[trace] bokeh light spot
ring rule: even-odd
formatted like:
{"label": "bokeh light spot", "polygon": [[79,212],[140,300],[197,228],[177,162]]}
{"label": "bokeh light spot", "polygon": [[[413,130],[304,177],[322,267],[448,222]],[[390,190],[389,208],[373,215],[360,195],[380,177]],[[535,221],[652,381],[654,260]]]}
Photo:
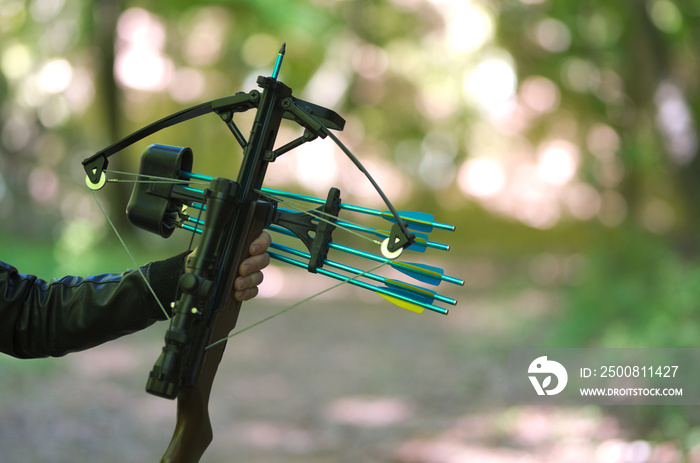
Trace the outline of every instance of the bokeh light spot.
{"label": "bokeh light spot", "polygon": [[586,141],[588,148],[594,156],[602,160],[610,160],[614,158],[617,151],[619,150],[621,141],[619,135],[613,128],[606,124],[601,123],[597,123],[590,128],[586,137]]}
{"label": "bokeh light spot", "polygon": [[535,27],[535,36],[538,44],[543,48],[552,52],[562,52],[568,49],[571,43],[571,34],[566,24],[558,20],[551,18],[547,18],[540,21]]}
{"label": "bokeh light spot", "polygon": [[37,167],[31,171],[28,180],[29,191],[32,198],[38,202],[45,203],[50,201],[55,198],[58,190],[59,182],[58,178],[54,171],[46,167]]}
{"label": "bokeh light spot", "polygon": [[193,68],[181,68],[175,72],[170,82],[168,89],[170,94],[174,100],[183,103],[193,102],[200,99],[203,94],[206,87],[206,79],[202,72]]}
{"label": "bokeh light spot", "polygon": [[52,19],[59,14],[65,4],[65,0],[32,0],[29,4],[29,10],[32,18],[38,22],[46,22]]}
{"label": "bokeh light spot", "polygon": [[458,177],[458,184],[461,190],[466,194],[480,198],[487,198],[492,197],[501,192],[505,185],[506,181],[506,175],[504,169],[497,160],[489,158],[478,158],[474,159],[469,159],[463,163],[459,170]]}
{"label": "bokeh light spot", "polygon": [[115,74],[118,81],[124,86],[135,89],[149,91],[156,91],[165,89],[169,83],[173,70],[172,61],[162,52],[166,39],[165,27],[158,17],[145,10],[138,8],[130,8],[120,16],[117,27],[120,39],[115,60]]}
{"label": "bokeh light spot", "polygon": [[0,132],[0,137],[4,146],[11,151],[19,151],[25,148],[30,142],[32,135],[32,129],[30,124],[25,118],[15,115],[8,120],[2,128],[2,132]]}
{"label": "bokeh light spot", "polygon": [[252,67],[257,68],[268,67],[273,64],[281,45],[280,41],[276,39],[272,36],[267,34],[254,34],[245,41],[241,50],[242,57],[245,62]]}
{"label": "bokeh light spot", "polygon": [[593,218],[599,213],[601,205],[601,199],[599,194],[596,189],[589,185],[584,183],[577,183],[566,190],[564,194],[563,200],[572,216],[579,220],[589,220]]}
{"label": "bokeh light spot", "polygon": [[524,81],[520,87],[519,94],[524,104],[536,112],[545,113],[553,111],[559,106],[560,94],[558,87],[550,80],[541,76],[533,76]]}
{"label": "bokeh light spot", "polygon": [[189,64],[197,66],[206,66],[211,65],[217,62],[221,56],[224,49],[225,40],[225,36],[229,27],[229,16],[226,9],[215,7],[204,7],[197,11],[192,20],[193,24],[187,24],[185,27],[189,33],[184,46],[184,54]]}
{"label": "bokeh light spot", "polygon": [[30,71],[32,64],[32,59],[31,52],[27,46],[19,43],[15,43],[6,47],[0,58],[0,67],[4,75],[10,79],[18,79],[24,76]]}
{"label": "bokeh light spot", "polygon": [[464,81],[464,86],[469,100],[485,111],[499,110],[503,103],[511,99],[515,93],[517,82],[515,71],[508,60],[499,58],[488,58],[477,65],[475,69],[468,74]]}
{"label": "bokeh light spot", "polygon": [[537,172],[544,181],[556,185],[562,185],[568,182],[575,176],[579,162],[579,152],[577,147],[573,144],[567,141],[561,140],[555,140],[544,144],[540,147],[537,165]]}
{"label": "bokeh light spot", "polygon": [[655,0],[646,3],[649,13],[650,18],[654,25],[663,32],[670,33],[676,32],[682,27],[683,17],[677,6],[671,0]]}
{"label": "bokeh light spot", "polygon": [[386,53],[383,49],[371,44],[366,44],[361,46],[352,54],[351,61],[354,70],[359,74],[368,79],[375,79],[382,75],[386,70],[388,66],[388,58]]}
{"label": "bokeh light spot", "polygon": [[452,3],[451,8],[445,9],[447,24],[447,42],[452,49],[459,52],[471,52],[481,47],[492,39],[494,30],[494,22],[488,11],[481,6],[471,1],[464,0],[459,2]]}
{"label": "bokeh light spot", "polygon": [[69,62],[64,59],[54,59],[56,60],[49,61],[43,68],[40,75],[40,82],[41,86],[46,92],[54,94],[62,92],[68,88],[72,80],[73,73],[73,69]]}
{"label": "bokeh light spot", "polygon": [[60,95],[54,95],[46,100],[38,107],[37,114],[39,119],[43,126],[50,128],[58,127],[66,123],[70,117],[70,109],[68,104],[64,97]]}
{"label": "bokeh light spot", "polygon": [[562,77],[565,85],[572,90],[579,92],[587,92],[597,87],[600,77],[600,73],[593,63],[587,60],[580,58],[568,58],[565,62],[562,68]]}

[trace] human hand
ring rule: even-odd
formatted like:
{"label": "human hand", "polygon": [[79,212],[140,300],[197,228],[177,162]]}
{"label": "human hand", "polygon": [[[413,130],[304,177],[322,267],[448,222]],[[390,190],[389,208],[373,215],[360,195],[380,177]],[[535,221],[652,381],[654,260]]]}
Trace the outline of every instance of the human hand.
{"label": "human hand", "polygon": [[263,280],[263,275],[262,270],[270,264],[270,257],[266,252],[271,242],[271,237],[268,232],[263,231],[260,236],[253,241],[249,249],[250,256],[242,262],[239,270],[239,274],[234,283],[234,298],[240,301],[246,301],[255,297],[258,293],[258,286]]}

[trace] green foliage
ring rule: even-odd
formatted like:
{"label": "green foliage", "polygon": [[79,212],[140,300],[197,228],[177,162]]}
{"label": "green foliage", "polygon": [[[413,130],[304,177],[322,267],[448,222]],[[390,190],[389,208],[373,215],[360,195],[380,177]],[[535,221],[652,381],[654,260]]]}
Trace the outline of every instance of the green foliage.
{"label": "green foliage", "polygon": [[695,259],[687,259],[671,248],[666,240],[635,228],[628,226],[620,229],[607,241],[599,245],[588,253],[583,278],[568,291],[565,305],[556,330],[552,337],[553,344],[562,347],[630,347],[669,348],[696,347],[700,341],[700,326],[694,322],[700,309],[700,263]]}

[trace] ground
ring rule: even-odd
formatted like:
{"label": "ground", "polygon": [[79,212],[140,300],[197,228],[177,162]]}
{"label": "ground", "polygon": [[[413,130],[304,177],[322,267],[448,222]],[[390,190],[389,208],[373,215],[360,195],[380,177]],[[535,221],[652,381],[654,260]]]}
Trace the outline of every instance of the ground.
{"label": "ground", "polygon": [[[349,288],[340,288],[234,338],[229,343],[215,383],[210,406],[215,437],[202,462],[362,463],[367,462],[422,463],[450,463],[471,462],[504,463],[683,462],[676,443],[650,443],[633,437],[613,418],[596,407],[538,408],[508,404],[505,368],[508,348],[529,341],[518,327],[557,310],[557,295],[551,291],[524,289],[500,298],[468,286],[449,293],[461,302],[447,317],[431,313],[415,314],[369,298]],[[26,361],[0,359],[0,460],[5,463],[156,462],[168,444],[174,423],[175,403],[148,395],[143,389],[151,367],[160,352],[165,324],[161,324],[91,350],[57,359]],[[279,298],[260,298],[244,305],[239,328],[285,307],[290,301]]]}

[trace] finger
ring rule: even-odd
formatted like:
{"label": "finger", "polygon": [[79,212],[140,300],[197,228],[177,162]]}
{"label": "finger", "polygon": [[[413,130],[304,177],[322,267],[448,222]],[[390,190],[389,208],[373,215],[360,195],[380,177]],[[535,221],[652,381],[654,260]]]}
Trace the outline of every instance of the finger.
{"label": "finger", "polygon": [[236,278],[234,285],[236,290],[244,290],[256,287],[262,283],[264,277],[262,272],[256,272],[248,276]]}
{"label": "finger", "polygon": [[266,253],[256,255],[249,257],[242,262],[239,271],[239,275],[244,277],[249,275],[255,272],[259,272],[268,266],[270,262],[270,256]]}
{"label": "finger", "polygon": [[253,256],[258,255],[263,253],[267,250],[270,245],[271,241],[271,237],[269,233],[264,230],[259,237],[254,240],[251,244],[249,251],[250,255]]}
{"label": "finger", "polygon": [[250,288],[240,291],[235,291],[234,296],[237,300],[242,301],[246,301],[251,299],[258,295],[258,288],[256,287],[254,288]]}

